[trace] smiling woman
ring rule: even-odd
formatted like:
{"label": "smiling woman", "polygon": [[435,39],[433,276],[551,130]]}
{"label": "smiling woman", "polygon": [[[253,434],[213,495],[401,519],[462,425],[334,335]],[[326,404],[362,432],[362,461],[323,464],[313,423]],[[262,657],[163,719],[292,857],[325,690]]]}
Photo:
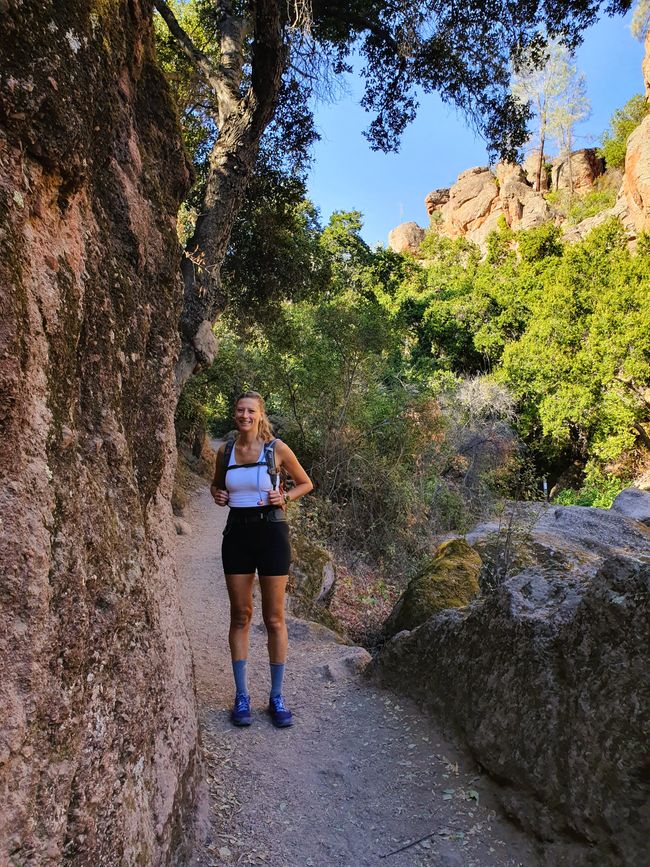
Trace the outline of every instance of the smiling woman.
{"label": "smiling woman", "polygon": [[[231,718],[235,725],[248,725],[252,722],[246,672],[253,601],[253,583],[256,570],[259,576],[262,598],[263,619],[267,630],[271,680],[269,710],[274,726],[283,727],[292,725],[292,714],[285,706],[282,691],[288,641],[284,612],[285,593],[291,556],[286,505],[312,490],[313,484],[291,449],[273,436],[262,396],[253,390],[240,395],[235,404],[234,418],[238,433],[236,441],[223,445],[218,451],[211,493],[217,505],[230,507],[222,544],[222,558],[230,602],[230,621],[229,638],[236,692]],[[280,480],[281,471],[295,482],[290,492],[283,490]]]}

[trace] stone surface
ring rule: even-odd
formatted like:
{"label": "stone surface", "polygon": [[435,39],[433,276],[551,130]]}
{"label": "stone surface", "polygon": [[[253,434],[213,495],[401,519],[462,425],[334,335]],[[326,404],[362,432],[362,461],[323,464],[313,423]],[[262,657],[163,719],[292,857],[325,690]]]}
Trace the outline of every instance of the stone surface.
{"label": "stone surface", "polygon": [[498,208],[498,188],[495,177],[487,167],[474,167],[461,173],[449,192],[449,200],[441,209],[443,221],[442,232],[450,237],[470,236],[473,231],[480,228],[492,211]]}
{"label": "stone surface", "polygon": [[399,225],[389,233],[388,242],[390,248],[396,252],[401,253],[405,252],[415,254],[419,251],[419,247],[425,236],[425,230],[414,222],[406,222]]}
{"label": "stone surface", "polygon": [[212,323],[206,320],[203,320],[193,338],[192,342],[198,358],[203,364],[209,365],[213,362],[218,350],[218,343],[216,338],[212,329]]}
{"label": "stone surface", "polygon": [[647,116],[637,128],[631,133],[627,144],[623,185],[623,193],[630,216],[634,223],[637,232],[650,230],[650,116]]}
{"label": "stone surface", "polygon": [[362,647],[344,647],[341,652],[336,656],[332,653],[332,658],[318,669],[324,680],[331,682],[339,682],[353,678],[363,672],[372,660],[370,653]]}
{"label": "stone surface", "polygon": [[449,608],[463,607],[473,600],[479,593],[478,577],[481,567],[481,560],[477,552],[470,547],[464,539],[451,539],[440,545],[431,561],[425,566],[420,574],[411,580],[386,621],[383,632],[384,637],[390,637],[403,630],[411,630],[424,622],[433,614]]}
{"label": "stone surface", "polygon": [[617,496],[612,505],[612,510],[642,523],[647,526],[650,526],[650,492],[631,487],[624,490]]}
{"label": "stone surface", "polygon": [[89,865],[166,864],[181,856],[182,837],[189,838],[197,776],[197,730],[190,651],[180,616],[171,550],[175,532],[169,503],[175,458],[172,367],[179,345],[177,329],[182,294],[174,216],[190,180],[178,129],[164,78],[154,63],[150,4],[141,0],[49,4],[12,1],[4,5],[0,51],[0,324],[2,455],[0,560],[4,569],[0,602],[0,864]]}
{"label": "stone surface", "polygon": [[192,535],[192,530],[190,525],[187,521],[182,519],[182,517],[174,517],[174,525],[177,535]]}
{"label": "stone surface", "polygon": [[424,200],[428,215],[431,216],[449,201],[450,192],[449,188],[440,188],[433,191],[426,196]]}
{"label": "stone surface", "polygon": [[601,176],[605,170],[604,160],[598,156],[596,151],[593,147],[572,152],[570,158],[558,158],[553,160],[551,170],[551,186],[552,190],[570,189],[572,184],[574,192],[586,192],[592,188],[597,177]]}
{"label": "stone surface", "polygon": [[[539,150],[534,150],[528,154],[523,163],[522,167],[528,182],[534,190],[537,175],[539,154]],[[540,192],[548,191],[549,187],[548,180],[548,175],[545,167],[546,159],[542,168],[540,180]]]}
{"label": "stone surface", "polygon": [[[526,506],[514,520],[477,528],[473,541],[492,551],[491,576],[482,576],[486,594],[465,609],[445,611],[428,619],[420,628],[394,636],[370,668],[379,681],[416,698],[457,732],[483,767],[502,783],[502,801],[521,823],[548,840],[559,840],[566,833],[585,842],[584,857],[571,863],[639,866],[645,864],[650,827],[650,741],[647,734],[650,705],[650,528],[613,511],[588,508]],[[495,557],[495,534],[500,540],[501,557]]]}

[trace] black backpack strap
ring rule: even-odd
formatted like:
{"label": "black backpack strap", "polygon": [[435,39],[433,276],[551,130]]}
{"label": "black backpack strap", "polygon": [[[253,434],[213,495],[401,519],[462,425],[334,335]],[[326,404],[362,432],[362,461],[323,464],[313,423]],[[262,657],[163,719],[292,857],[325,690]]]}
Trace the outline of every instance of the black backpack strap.
{"label": "black backpack strap", "polygon": [[277,485],[279,472],[275,460],[275,445],[277,442],[277,438],[275,438],[264,445],[264,459],[273,488],[275,489]]}
{"label": "black backpack strap", "polygon": [[232,437],[226,440],[224,452],[222,458],[222,464],[218,487],[223,490],[225,489],[225,479],[228,466],[236,440]]}

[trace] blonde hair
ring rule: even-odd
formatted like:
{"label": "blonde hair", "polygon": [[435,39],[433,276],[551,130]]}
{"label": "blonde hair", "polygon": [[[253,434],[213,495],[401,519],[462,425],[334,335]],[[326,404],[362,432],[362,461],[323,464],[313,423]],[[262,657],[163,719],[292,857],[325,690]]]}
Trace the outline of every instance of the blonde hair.
{"label": "blonde hair", "polygon": [[264,442],[268,442],[274,438],[273,431],[270,422],[266,413],[266,407],[264,399],[260,393],[251,390],[243,393],[238,396],[233,407],[236,407],[240,400],[245,399],[253,399],[257,401],[260,407],[261,417],[258,426],[257,434]]}

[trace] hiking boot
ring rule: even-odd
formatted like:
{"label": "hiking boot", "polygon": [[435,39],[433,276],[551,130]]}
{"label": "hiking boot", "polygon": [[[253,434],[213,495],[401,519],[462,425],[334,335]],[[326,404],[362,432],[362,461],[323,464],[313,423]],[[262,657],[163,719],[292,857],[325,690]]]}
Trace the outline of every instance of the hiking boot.
{"label": "hiking boot", "polygon": [[274,726],[279,727],[286,727],[292,725],[292,713],[285,707],[282,695],[271,695],[269,701],[269,706],[268,710]]}
{"label": "hiking boot", "polygon": [[244,693],[236,693],[234,704],[231,714],[231,721],[234,725],[241,726],[247,726],[251,724],[252,720],[250,705],[250,697]]}

